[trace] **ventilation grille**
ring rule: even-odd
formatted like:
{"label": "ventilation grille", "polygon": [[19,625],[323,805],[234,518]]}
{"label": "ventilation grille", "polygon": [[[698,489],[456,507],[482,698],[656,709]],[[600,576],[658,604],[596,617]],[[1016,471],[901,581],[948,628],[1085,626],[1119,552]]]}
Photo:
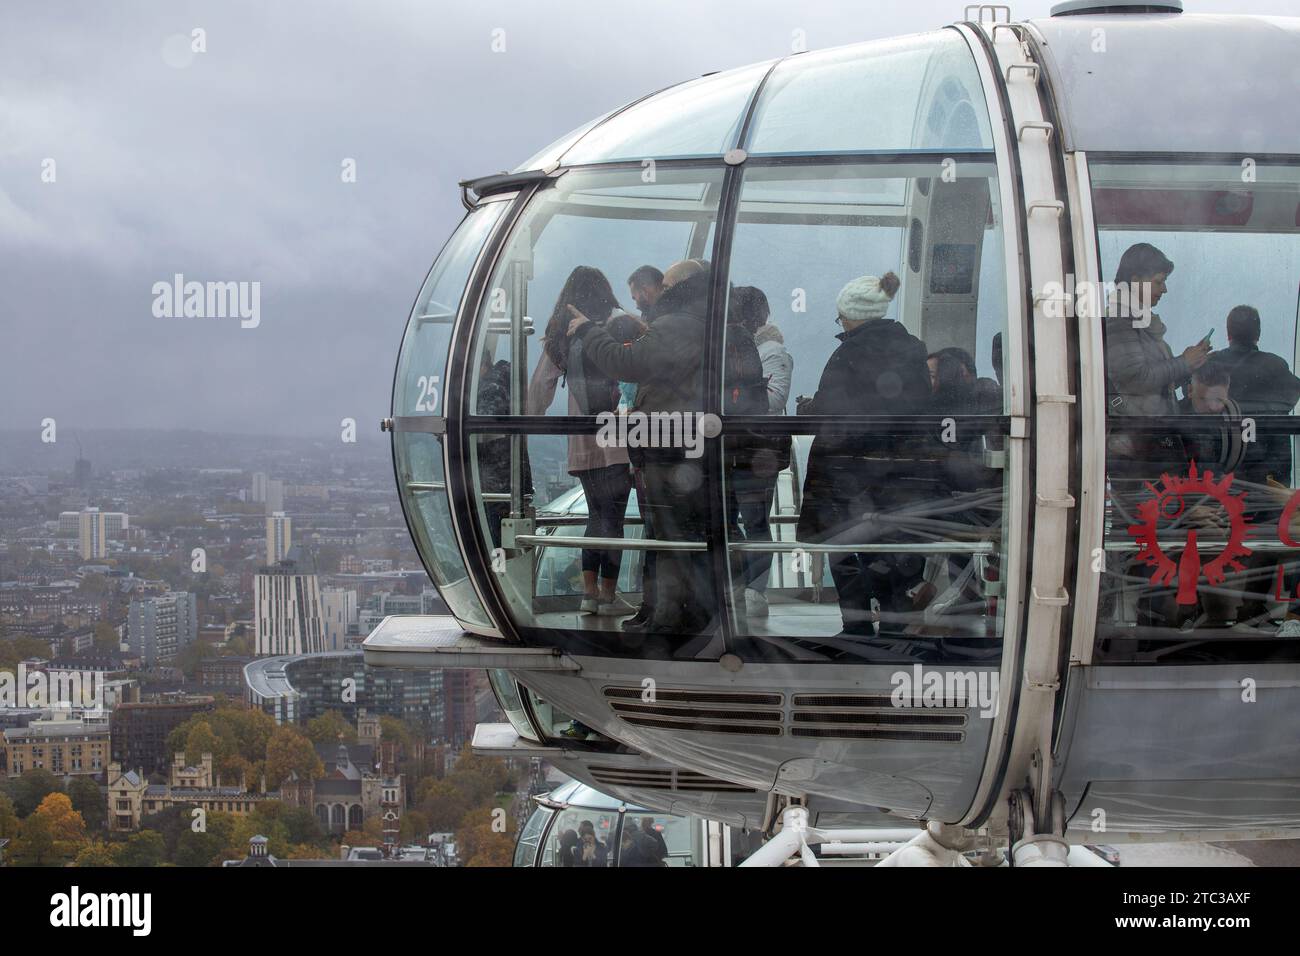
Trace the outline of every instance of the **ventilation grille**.
{"label": "ventilation grille", "polygon": [[794,737],[894,741],[916,741],[961,743],[964,739],[968,716],[964,711],[966,702],[959,698],[950,698],[933,707],[897,707],[889,694],[800,694],[793,696],[790,734]]}
{"label": "ventilation grille", "polygon": [[679,792],[704,792],[713,791],[737,793],[754,793],[753,789],[742,785],[716,779],[692,771],[667,769],[627,768],[590,766],[589,770],[593,778],[599,783],[632,788],[664,790]]}
{"label": "ventilation grille", "polygon": [[624,721],[634,725],[662,729],[756,736],[782,736],[784,719],[782,694],[656,689],[652,701],[644,701],[642,688],[608,687],[603,691],[613,711]]}
{"label": "ventilation grille", "polygon": [[640,687],[606,687],[603,694],[616,715],[626,723],[649,728],[719,734],[777,737],[787,733],[793,737],[836,739],[961,743],[970,719],[966,709],[975,705],[961,697],[949,697],[933,707],[896,707],[889,694],[792,694],[788,717],[782,705],[785,699],[781,693],[708,691],[657,689],[653,701],[645,701]]}

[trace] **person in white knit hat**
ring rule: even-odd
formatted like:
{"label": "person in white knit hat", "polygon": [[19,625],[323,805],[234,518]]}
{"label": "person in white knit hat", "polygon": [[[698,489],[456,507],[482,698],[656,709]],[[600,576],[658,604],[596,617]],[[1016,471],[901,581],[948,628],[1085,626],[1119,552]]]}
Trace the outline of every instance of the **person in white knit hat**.
{"label": "person in white knit hat", "polygon": [[[931,395],[926,346],[900,323],[885,317],[901,282],[893,272],[878,276],[863,276],[846,283],[836,301],[840,343],[826,364],[815,397],[800,402],[798,414],[834,417],[882,415],[899,416],[927,414]],[[848,434],[820,434],[812,444],[797,535],[799,542],[854,544],[900,540],[892,525],[870,517],[904,507],[932,490],[918,471],[920,455],[909,450],[912,439],[864,429],[851,429]],[[845,636],[869,638],[876,634],[872,605],[873,597],[880,605],[879,629],[882,636],[902,634],[914,609],[907,590],[920,581],[925,558],[904,553],[829,553],[827,558],[838,594]]]}

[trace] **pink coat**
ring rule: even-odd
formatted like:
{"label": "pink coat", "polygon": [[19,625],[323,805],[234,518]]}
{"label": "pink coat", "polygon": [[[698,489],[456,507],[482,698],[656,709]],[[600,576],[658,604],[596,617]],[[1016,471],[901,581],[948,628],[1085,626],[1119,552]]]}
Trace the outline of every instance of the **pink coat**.
{"label": "pink coat", "polygon": [[[604,447],[598,443],[596,434],[569,435],[567,472],[573,474],[618,464],[627,465],[629,460],[626,449],[616,446]],[[545,415],[554,398],[558,383],[563,374],[544,348],[529,383],[526,405],[526,415]],[[568,390],[568,415],[581,417],[583,413],[572,391]]]}

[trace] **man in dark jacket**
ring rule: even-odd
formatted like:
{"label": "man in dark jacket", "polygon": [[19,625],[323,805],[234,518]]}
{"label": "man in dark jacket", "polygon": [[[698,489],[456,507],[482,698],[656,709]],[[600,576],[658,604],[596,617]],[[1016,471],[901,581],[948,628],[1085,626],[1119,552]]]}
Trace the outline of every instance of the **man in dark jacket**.
{"label": "man in dark jacket", "polygon": [[[869,515],[886,515],[933,494],[933,481],[922,461],[927,458],[925,439],[900,439],[893,435],[818,435],[811,448],[797,539],[811,543],[859,544],[900,540],[898,529]],[[837,336],[842,342],[828,360],[814,398],[800,404],[799,414],[825,416],[925,414],[929,409],[931,393],[926,346],[897,322],[883,318],[900,283],[892,272],[882,277],[864,276],[847,283],[836,301],[843,332]],[[829,565],[837,589],[845,635],[873,636],[871,600],[880,603],[882,634],[901,634],[912,606],[906,591],[918,581],[925,562],[923,556],[866,552],[830,554]]]}
{"label": "man in dark jacket", "polygon": [[[655,318],[645,335],[630,344],[616,340],[600,326],[575,313],[568,333],[583,337],[584,353],[599,369],[614,380],[638,383],[633,412],[646,416],[677,412],[689,417],[703,411],[703,360],[710,272],[698,260],[686,260],[672,265],[664,275],[664,292],[655,304]],[[631,451],[643,471],[647,500],[641,504],[658,539],[676,541],[706,541],[708,512],[702,457],[689,458],[682,447],[647,447]],[[656,555],[655,604],[647,631],[679,635],[706,633],[714,628],[716,607],[708,552],[663,551]]]}
{"label": "man in dark jacket", "polygon": [[[1243,415],[1289,415],[1300,400],[1300,380],[1291,371],[1286,361],[1280,356],[1260,350],[1258,346],[1261,326],[1259,312],[1253,307],[1241,304],[1230,311],[1226,322],[1229,347],[1212,355],[1210,362],[1223,368],[1230,377],[1229,397],[1237,403]],[[1263,484],[1271,474],[1275,481],[1287,486],[1291,484],[1291,441],[1288,435],[1262,435],[1246,449],[1245,460],[1238,474],[1242,480]]]}

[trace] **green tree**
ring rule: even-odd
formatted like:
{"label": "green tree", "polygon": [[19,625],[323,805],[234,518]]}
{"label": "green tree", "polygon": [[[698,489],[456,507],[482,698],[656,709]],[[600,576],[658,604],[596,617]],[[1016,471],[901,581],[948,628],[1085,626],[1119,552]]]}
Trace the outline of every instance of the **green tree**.
{"label": "green tree", "polygon": [[73,779],[68,787],[68,795],[74,810],[81,814],[87,828],[91,832],[98,832],[104,828],[107,815],[107,804],[105,795],[94,781],[88,777],[80,776]]}
{"label": "green tree", "polygon": [[177,866],[192,867],[204,867],[217,865],[222,858],[223,844],[221,837],[212,832],[195,832],[190,830],[180,834],[172,860]]}
{"label": "green tree", "polygon": [[117,855],[119,865],[133,867],[156,867],[164,863],[166,847],[162,835],[156,831],[146,829],[134,834],[123,844],[119,847]]}
{"label": "green tree", "polygon": [[33,814],[44,799],[50,794],[61,791],[59,780],[48,770],[42,768],[25,772],[16,782],[10,794],[15,804],[19,816],[24,818]]}
{"label": "green tree", "polygon": [[21,822],[18,834],[10,846],[7,858],[13,866],[30,867],[58,866],[66,862],[59,854],[49,820],[34,813]]}
{"label": "green tree", "polygon": [[16,675],[18,663],[23,660],[34,658],[50,658],[51,648],[49,642],[27,635],[20,634],[0,640],[0,671],[6,671]]}
{"label": "green tree", "polygon": [[79,868],[102,867],[118,867],[116,848],[103,842],[96,841],[85,846],[79,851],[72,865]]}

